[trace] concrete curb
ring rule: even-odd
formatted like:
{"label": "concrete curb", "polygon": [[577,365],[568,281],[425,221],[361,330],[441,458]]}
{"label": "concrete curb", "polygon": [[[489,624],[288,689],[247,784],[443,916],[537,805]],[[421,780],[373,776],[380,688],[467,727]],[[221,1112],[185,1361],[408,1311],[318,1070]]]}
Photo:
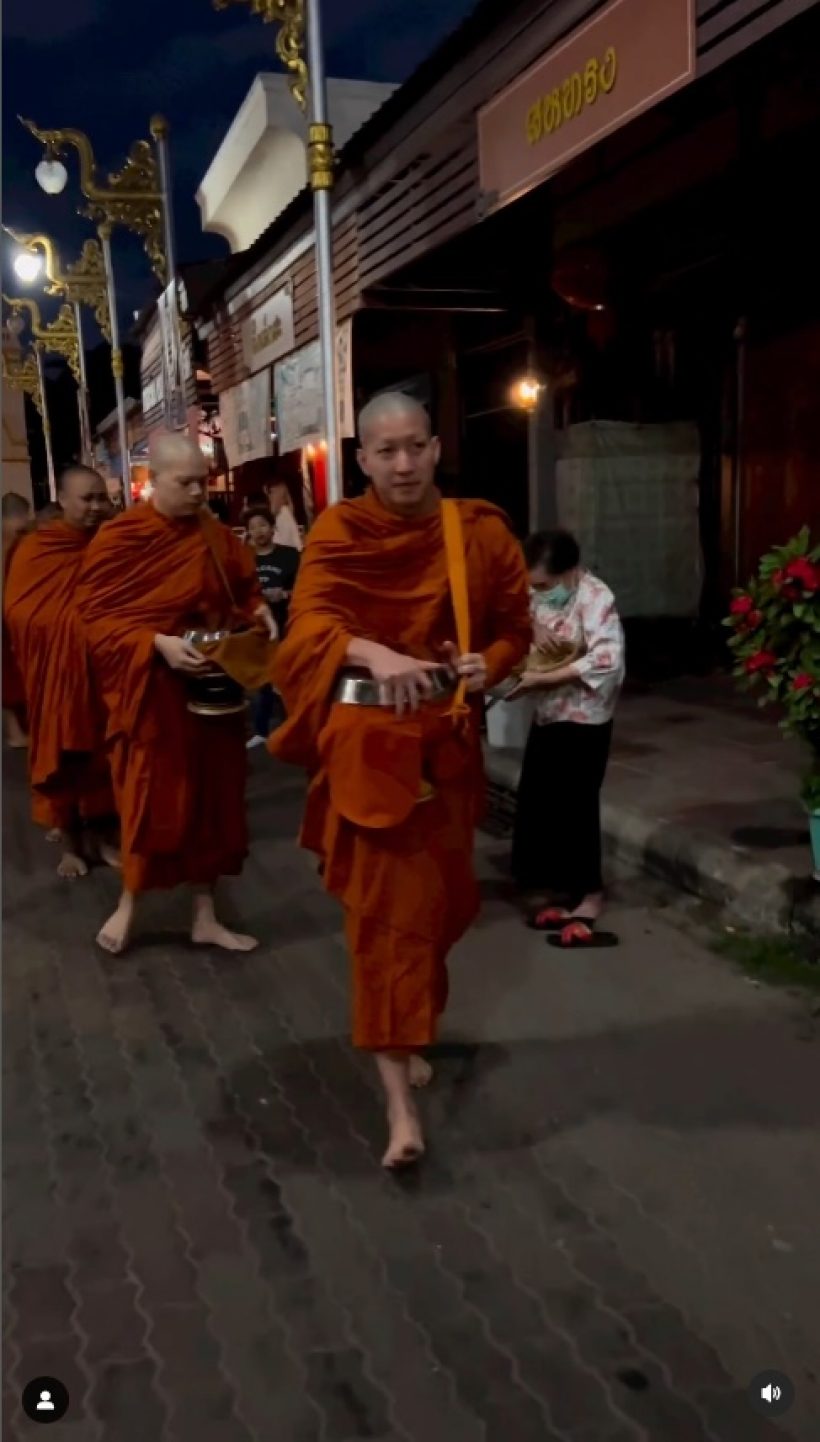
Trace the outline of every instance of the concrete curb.
{"label": "concrete curb", "polygon": [[[611,860],[660,878],[719,907],[726,921],[759,933],[781,934],[797,923],[801,929],[820,936],[820,891],[802,893],[802,885],[790,869],[777,862],[758,863],[726,838],[641,813],[610,799],[602,802],[602,829],[606,854]],[[511,825],[521,760],[519,753],[484,747],[491,816]]]}

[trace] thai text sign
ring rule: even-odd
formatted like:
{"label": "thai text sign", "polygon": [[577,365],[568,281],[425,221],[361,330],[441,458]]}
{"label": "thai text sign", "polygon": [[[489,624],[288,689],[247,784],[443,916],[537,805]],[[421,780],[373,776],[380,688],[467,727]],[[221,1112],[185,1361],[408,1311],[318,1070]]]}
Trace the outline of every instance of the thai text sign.
{"label": "thai text sign", "polygon": [[[324,438],[324,398],[319,341],[314,341],[276,365],[274,373],[275,406],[279,453],[286,454]],[[351,347],[352,341],[352,323],[348,320],[338,325],[336,333],[336,374],[339,435],[350,439],[355,433]]]}
{"label": "thai text sign", "polygon": [[290,286],[286,286],[276,292],[252,312],[242,327],[243,358],[248,369],[252,373],[272,364],[294,349],[293,299]]}
{"label": "thai text sign", "polygon": [[544,56],[483,107],[478,116],[480,184],[491,205],[499,206],[518,197],[559,169],[584,150],[688,82],[695,71],[695,43],[694,0],[612,0],[598,14]]}

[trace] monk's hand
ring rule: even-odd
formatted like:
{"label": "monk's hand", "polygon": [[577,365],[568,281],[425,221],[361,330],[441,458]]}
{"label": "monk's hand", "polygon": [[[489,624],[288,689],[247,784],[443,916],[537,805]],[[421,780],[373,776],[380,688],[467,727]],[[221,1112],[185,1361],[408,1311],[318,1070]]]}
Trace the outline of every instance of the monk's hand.
{"label": "monk's hand", "polygon": [[157,635],[154,641],[155,649],[171,669],[187,673],[193,673],[198,671],[208,664],[206,657],[189,642],[183,638],[176,636]]}
{"label": "monk's hand", "polygon": [[415,659],[394,651],[377,643],[367,643],[366,663],[374,680],[390,687],[393,697],[397,714],[402,715],[405,710],[416,711],[421,701],[433,691],[429,673],[437,668],[437,663]]}
{"label": "monk's hand", "polygon": [[257,608],[254,614],[258,622],[268,631],[269,637],[272,641],[277,640],[279,634],[277,624],[268,605],[265,604]]}
{"label": "monk's hand", "polygon": [[447,642],[442,649],[446,663],[456,674],[459,678],[466,681],[466,690],[470,693],[480,692],[486,689],[488,673],[486,659],[482,653],[467,653],[460,656],[457,646],[451,642]]}

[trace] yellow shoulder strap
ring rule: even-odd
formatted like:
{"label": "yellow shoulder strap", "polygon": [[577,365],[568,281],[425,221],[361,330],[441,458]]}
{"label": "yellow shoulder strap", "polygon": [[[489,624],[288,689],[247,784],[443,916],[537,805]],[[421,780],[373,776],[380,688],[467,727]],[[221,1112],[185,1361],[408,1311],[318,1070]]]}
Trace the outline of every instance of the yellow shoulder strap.
{"label": "yellow shoulder strap", "polygon": [[[456,639],[460,655],[466,655],[470,649],[470,620],[465,547],[459,506],[455,500],[442,500],[442,522],[450,591],[456,628]],[[466,681],[461,680],[452,707],[452,714],[457,715],[466,711]]]}

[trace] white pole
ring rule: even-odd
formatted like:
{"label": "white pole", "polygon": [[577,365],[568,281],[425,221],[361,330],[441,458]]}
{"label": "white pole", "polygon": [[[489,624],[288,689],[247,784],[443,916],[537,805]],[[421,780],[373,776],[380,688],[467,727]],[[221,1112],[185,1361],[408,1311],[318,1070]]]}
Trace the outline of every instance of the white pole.
{"label": "white pole", "polygon": [[319,332],[323,389],[325,437],[327,444],[327,497],[330,505],[343,499],[343,485],[337,392],[336,324],[333,279],[331,206],[330,192],[333,182],[332,153],[332,136],[328,115],[320,0],[306,0],[306,31],[310,110],[309,143],[309,167],[314,196]]}
{"label": "white pole", "polygon": [[168,403],[169,418],[174,429],[187,429],[187,399],[185,391],[182,346],[182,331],[180,321],[177,282],[172,187],[167,121],[160,115],[152,119],[150,129],[156,145],[163,213],[164,243],[168,284],[172,284],[173,328],[178,373],[165,379],[171,391]]}
{"label": "white pole", "polygon": [[107,222],[98,227],[104,260],[110,317],[111,341],[111,363],[115,389],[122,470],[123,497],[126,507],[132,504],[130,465],[123,379],[123,359],[120,347],[115,285],[110,243],[111,227]]}
{"label": "white pole", "polygon": [[56,504],[57,498],[56,478],[53,455],[51,434],[46,391],[42,346],[36,342],[34,348],[36,359],[42,411],[41,416],[46,454],[50,500]]}
{"label": "white pole", "polygon": [[79,371],[80,375],[78,387],[78,407],[80,426],[82,455],[84,463],[89,465],[93,463],[86,368],[83,335],[81,305],[75,301],[73,305],[78,341]]}

